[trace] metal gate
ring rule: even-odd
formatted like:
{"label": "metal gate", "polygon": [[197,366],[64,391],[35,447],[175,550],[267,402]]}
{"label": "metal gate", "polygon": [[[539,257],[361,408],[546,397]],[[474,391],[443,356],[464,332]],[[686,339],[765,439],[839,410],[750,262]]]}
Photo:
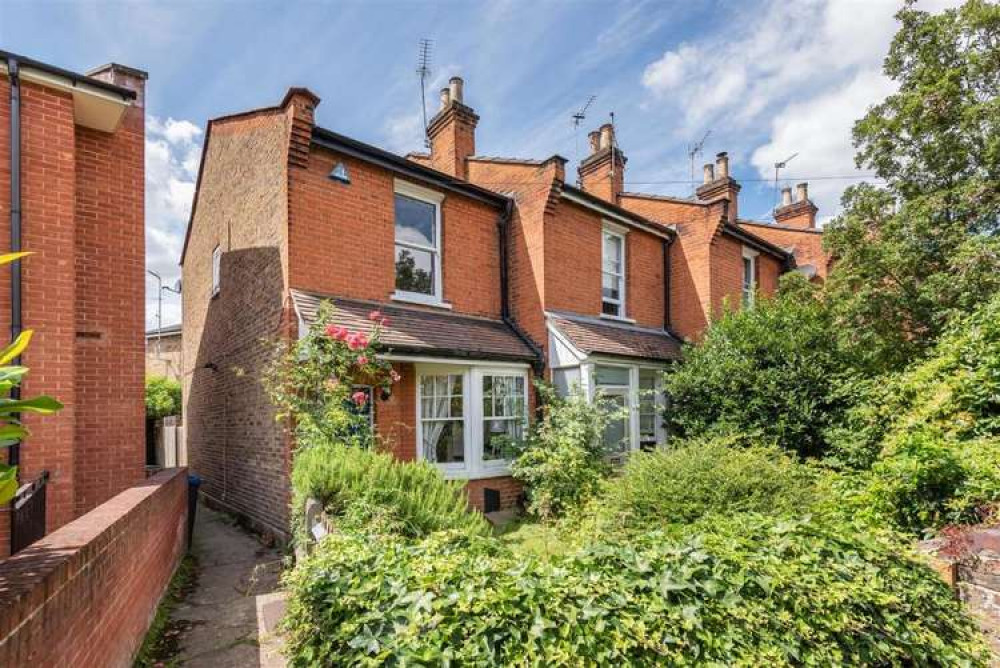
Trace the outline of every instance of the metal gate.
{"label": "metal gate", "polygon": [[49,475],[49,471],[43,471],[41,475],[33,481],[22,485],[18,490],[12,502],[11,543],[11,554],[15,554],[44,536],[46,523],[46,491]]}

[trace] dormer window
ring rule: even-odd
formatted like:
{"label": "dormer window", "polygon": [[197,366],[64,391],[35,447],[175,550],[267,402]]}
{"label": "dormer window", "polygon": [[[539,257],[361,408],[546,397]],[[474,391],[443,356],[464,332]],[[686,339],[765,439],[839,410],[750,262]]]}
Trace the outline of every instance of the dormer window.
{"label": "dormer window", "polygon": [[625,237],[623,232],[616,228],[612,228],[605,224],[602,235],[602,315],[617,318],[625,318]]}
{"label": "dormer window", "polygon": [[395,233],[395,297],[404,300],[438,304],[442,301],[441,271],[441,220],[440,209],[443,198],[441,194],[405,182],[397,181],[395,186],[394,205]]}

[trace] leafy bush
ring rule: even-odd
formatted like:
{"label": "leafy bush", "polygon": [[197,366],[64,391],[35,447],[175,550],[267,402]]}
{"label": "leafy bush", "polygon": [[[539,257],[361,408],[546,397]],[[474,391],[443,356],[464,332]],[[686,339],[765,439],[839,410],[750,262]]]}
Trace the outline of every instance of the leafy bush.
{"label": "leafy bush", "polygon": [[159,418],[181,414],[181,386],[179,382],[164,376],[155,375],[146,377],[145,384],[145,396],[146,416],[150,418]]}
{"label": "leafy bush", "polygon": [[324,444],[300,450],[295,457],[292,474],[294,505],[297,514],[302,510],[306,498],[314,498],[322,504],[328,513],[340,518],[352,528],[365,527],[371,520],[386,530],[413,537],[423,536],[435,531],[450,529],[481,535],[489,532],[489,526],[480,514],[469,511],[462,483],[457,481],[446,481],[436,467],[425,462],[406,462],[395,459],[392,455],[338,445]]}
{"label": "leafy bush", "polygon": [[847,361],[838,353],[828,311],[799,276],[788,276],[782,283],[782,294],[772,299],[760,299],[754,308],[727,313],[710,325],[701,343],[686,347],[684,363],[666,375],[664,388],[671,405],[665,416],[672,434],[682,437],[695,437],[711,433],[732,433],[755,436],[803,456],[820,456],[828,449],[824,431],[837,422],[845,407],[845,398],[834,391],[846,375]]}
{"label": "leafy bush", "polygon": [[575,393],[566,398],[559,398],[551,387],[540,384],[536,387],[544,407],[544,414],[532,427],[528,437],[520,447],[511,467],[511,474],[525,485],[528,496],[528,511],[544,519],[552,519],[577,506],[595,493],[608,470],[607,454],[602,437],[611,414],[597,402],[590,402],[583,394]]}
{"label": "leafy bush", "polygon": [[543,560],[508,551],[495,539],[440,533],[418,541],[339,534],[326,537],[315,554],[286,577],[291,596],[285,621],[291,666],[340,665],[484,665],[531,666],[628,665],[985,665],[979,632],[945,583],[929,568],[902,555],[894,540],[806,521],[780,522],[758,516],[743,516],[708,527],[697,527],[676,540],[656,532],[630,541],[607,541],[576,552]]}
{"label": "leafy bush", "polygon": [[986,439],[964,442],[947,442],[932,432],[917,431],[899,441],[892,452],[880,460],[868,471],[838,479],[834,485],[835,495],[831,502],[841,512],[917,534],[948,525],[981,522],[990,514],[990,507],[1000,500],[1000,439]]}
{"label": "leafy bush", "polygon": [[776,514],[803,514],[816,500],[815,474],[812,470],[790,458],[777,448],[756,446],[743,447],[733,438],[714,438],[691,441],[668,449],[632,455],[622,476],[608,481],[604,492],[589,508],[610,525],[642,530],[671,523],[691,523],[704,516],[718,513],[726,515],[749,511]]}

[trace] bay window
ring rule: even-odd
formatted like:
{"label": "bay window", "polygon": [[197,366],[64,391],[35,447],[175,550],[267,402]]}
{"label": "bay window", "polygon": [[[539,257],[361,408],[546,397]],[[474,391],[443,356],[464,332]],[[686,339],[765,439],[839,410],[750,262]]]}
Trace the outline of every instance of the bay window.
{"label": "bay window", "polygon": [[449,478],[479,478],[508,473],[511,445],[524,439],[527,420],[527,370],[519,367],[501,368],[436,364],[423,364],[417,366],[418,382],[418,457],[438,465]]}
{"label": "bay window", "polygon": [[442,301],[441,270],[441,228],[440,207],[443,195],[405,182],[397,181],[395,185],[394,206],[395,246],[395,298],[406,301],[415,301],[423,303],[438,303]]}

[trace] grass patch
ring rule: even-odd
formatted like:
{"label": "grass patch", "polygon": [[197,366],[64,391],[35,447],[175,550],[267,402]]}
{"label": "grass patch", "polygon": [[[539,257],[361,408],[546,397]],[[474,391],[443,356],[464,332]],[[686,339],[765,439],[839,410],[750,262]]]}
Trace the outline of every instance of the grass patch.
{"label": "grass patch", "polygon": [[501,527],[496,528],[496,532],[501,542],[516,552],[538,556],[550,556],[563,554],[570,550],[573,546],[566,543],[560,535],[555,526],[532,521],[528,518],[519,518]]}
{"label": "grass patch", "polygon": [[179,636],[183,625],[170,619],[170,615],[177,605],[194,589],[197,581],[197,562],[193,555],[187,554],[181,561],[170,582],[133,664],[134,668],[150,668],[154,666],[171,666],[176,665],[174,658],[177,652]]}

